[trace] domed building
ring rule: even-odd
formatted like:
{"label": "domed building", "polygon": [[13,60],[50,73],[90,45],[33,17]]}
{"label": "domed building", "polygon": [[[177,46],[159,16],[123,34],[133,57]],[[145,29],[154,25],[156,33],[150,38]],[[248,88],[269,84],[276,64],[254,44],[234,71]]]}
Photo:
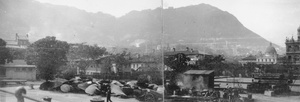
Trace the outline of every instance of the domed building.
{"label": "domed building", "polygon": [[278,56],[277,52],[275,48],[272,44],[271,42],[270,44],[266,49],[264,53],[263,53],[259,51],[257,55],[254,56],[252,55],[249,56],[244,58],[240,61],[239,62],[244,65],[244,64],[249,63],[264,64],[276,64],[278,61]]}
{"label": "domed building", "polygon": [[297,34],[298,38],[297,36],[298,39],[296,40],[295,41],[293,37],[290,39],[287,38],[285,43],[286,45],[286,55],[289,61],[293,63],[294,64],[300,64],[300,25],[297,30]]}
{"label": "domed building", "polygon": [[276,50],[275,47],[272,46],[272,43],[269,44],[271,45],[267,47],[265,53],[263,55],[257,56],[256,60],[257,64],[276,64],[277,62],[278,55]]}

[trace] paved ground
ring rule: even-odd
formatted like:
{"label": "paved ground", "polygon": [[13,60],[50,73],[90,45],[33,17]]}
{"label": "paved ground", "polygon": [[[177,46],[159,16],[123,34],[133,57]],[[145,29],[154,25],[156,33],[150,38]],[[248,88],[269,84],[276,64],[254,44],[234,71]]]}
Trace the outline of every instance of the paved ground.
{"label": "paved ground", "polygon": [[[46,91],[40,90],[38,89],[38,85],[35,85],[35,89],[31,89],[27,86],[25,86],[25,88],[27,91],[26,97],[27,96],[33,98],[37,100],[41,100],[45,97],[51,97],[52,99],[52,101],[50,102],[90,102],[91,99],[101,97],[99,96],[89,96],[85,94],[67,93],[56,92],[50,91]],[[16,87],[14,86],[10,86],[12,87],[4,87],[0,88],[1,91],[2,89],[1,96],[3,96],[4,97],[3,100],[4,100],[3,102],[16,102],[16,100],[14,96],[10,94],[4,93],[2,92],[4,91],[10,92],[14,92],[14,91]],[[134,98],[126,99],[122,99],[117,97],[113,97],[110,99],[114,102],[140,102]],[[24,102],[32,102],[34,101],[27,100]],[[104,100],[107,98],[103,97],[101,98]],[[1,97],[0,99],[2,99],[3,98]],[[1,100],[0,101],[1,102],[2,102]]]}

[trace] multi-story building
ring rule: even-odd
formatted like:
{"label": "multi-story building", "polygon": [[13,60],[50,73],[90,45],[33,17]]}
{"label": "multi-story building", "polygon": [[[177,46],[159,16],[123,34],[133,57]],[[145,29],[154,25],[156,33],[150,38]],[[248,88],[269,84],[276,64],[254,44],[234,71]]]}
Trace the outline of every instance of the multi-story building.
{"label": "multi-story building", "polygon": [[[174,49],[173,47],[173,51],[170,51],[164,52],[164,57],[167,58],[173,56],[179,55],[182,54],[191,59],[190,60],[190,61],[187,63],[191,65],[196,64],[196,61],[201,60],[202,60],[206,57],[204,56],[211,56],[213,55],[203,54],[205,53],[200,53],[200,52],[196,50],[190,49],[187,47],[186,50],[176,51],[175,47]],[[171,70],[169,67],[165,66],[165,70]]]}
{"label": "multi-story building", "polygon": [[286,45],[286,56],[290,63],[291,62],[295,64],[299,64],[298,65],[300,64],[300,26],[297,30],[297,40],[292,37],[293,38],[289,39],[287,38],[285,43]]}
{"label": "multi-story building", "polygon": [[9,48],[28,48],[26,47],[30,45],[29,38],[28,34],[27,33],[24,37],[24,35],[19,35],[18,33],[16,34],[14,39],[5,39],[5,40],[7,43],[6,47],[7,46]]}
{"label": "multi-story building", "polygon": [[131,70],[138,71],[158,71],[160,67],[160,65],[154,57],[149,55],[144,55],[142,56],[134,57],[129,60]]}

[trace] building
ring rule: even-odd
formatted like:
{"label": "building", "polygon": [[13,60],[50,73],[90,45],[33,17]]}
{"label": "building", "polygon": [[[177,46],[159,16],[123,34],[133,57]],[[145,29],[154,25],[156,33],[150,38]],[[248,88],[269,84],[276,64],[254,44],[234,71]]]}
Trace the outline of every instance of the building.
{"label": "building", "polygon": [[28,47],[30,44],[29,40],[29,36],[27,33],[24,37],[24,35],[19,35],[17,32],[14,39],[10,38],[11,39],[4,39],[7,43],[6,47],[11,48],[20,48],[24,49]]}
{"label": "building", "polygon": [[160,66],[159,67],[160,63],[159,65],[156,60],[152,56],[148,55],[140,56],[138,54],[138,57],[134,57],[129,60],[130,65],[130,69],[136,71],[158,71]]}
{"label": "building", "polygon": [[287,38],[285,43],[286,45],[286,56],[289,61],[290,62],[291,62],[298,65],[300,64],[300,25],[299,28],[297,30],[297,40],[292,37],[293,38],[289,39]]}
{"label": "building", "polygon": [[250,55],[244,58],[239,61],[242,65],[249,63],[256,63],[257,59],[256,60],[256,56],[252,55]]}
{"label": "building", "polygon": [[[204,56],[211,56],[213,55],[203,54],[205,53],[200,53],[200,52],[196,50],[190,49],[187,47],[186,50],[180,51],[176,51],[175,47],[174,49],[173,47],[173,51],[170,51],[164,52],[164,57],[167,58],[172,56],[176,56],[182,54],[191,59],[190,60],[190,61],[187,63],[191,65],[196,64],[196,61],[201,60],[202,60],[206,57]],[[165,70],[172,70],[166,66],[165,65]]]}
{"label": "building", "polygon": [[186,88],[190,89],[194,89],[200,91],[204,90],[205,89],[213,89],[214,87],[214,70],[189,70],[185,72],[184,71],[183,76],[178,76],[177,83],[182,89]]}
{"label": "building", "polygon": [[275,47],[272,46],[272,43],[270,43],[270,46],[268,46],[264,54],[262,55],[258,55],[256,61],[257,64],[275,64],[277,63],[278,55],[276,50]]}
{"label": "building", "polygon": [[239,61],[240,63],[244,65],[244,64],[249,63],[264,64],[274,64],[278,63],[278,56],[277,52],[275,48],[272,44],[272,43],[269,44],[271,45],[267,47],[265,53],[262,53],[260,52],[256,55],[255,56],[251,55],[248,56]]}
{"label": "building", "polygon": [[30,80],[36,80],[36,70],[37,70],[35,65],[27,65],[25,61],[23,60],[13,60],[13,63],[9,63],[4,65],[0,65],[0,77],[4,77],[9,79],[13,79]]}

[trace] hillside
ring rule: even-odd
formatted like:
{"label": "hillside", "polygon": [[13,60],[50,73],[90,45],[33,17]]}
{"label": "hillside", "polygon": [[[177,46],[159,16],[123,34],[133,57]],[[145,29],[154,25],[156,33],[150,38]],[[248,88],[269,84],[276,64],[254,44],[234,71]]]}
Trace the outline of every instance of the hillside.
{"label": "hillside", "polygon": [[[200,49],[204,47],[208,47],[212,49],[218,48],[221,49],[244,48],[259,49],[263,51],[269,45],[268,41],[246,28],[231,14],[227,12],[206,4],[202,4],[178,8],[169,8],[162,11],[160,9],[136,11],[133,11],[121,17],[117,18],[113,16],[99,12],[97,13],[90,13],[76,8],[57,5],[46,4],[31,0],[0,0],[0,33],[2,38],[7,39],[13,37],[15,33],[24,34],[29,33],[30,41],[34,41],[48,35],[56,36],[58,38],[70,42],[86,42],[90,44],[97,44],[105,46],[141,46],[141,48],[145,48],[146,44],[150,49],[155,48],[163,39],[163,42],[171,47],[178,47],[178,45],[190,46]],[[163,30],[164,34],[162,34],[162,23],[163,25]]]}

